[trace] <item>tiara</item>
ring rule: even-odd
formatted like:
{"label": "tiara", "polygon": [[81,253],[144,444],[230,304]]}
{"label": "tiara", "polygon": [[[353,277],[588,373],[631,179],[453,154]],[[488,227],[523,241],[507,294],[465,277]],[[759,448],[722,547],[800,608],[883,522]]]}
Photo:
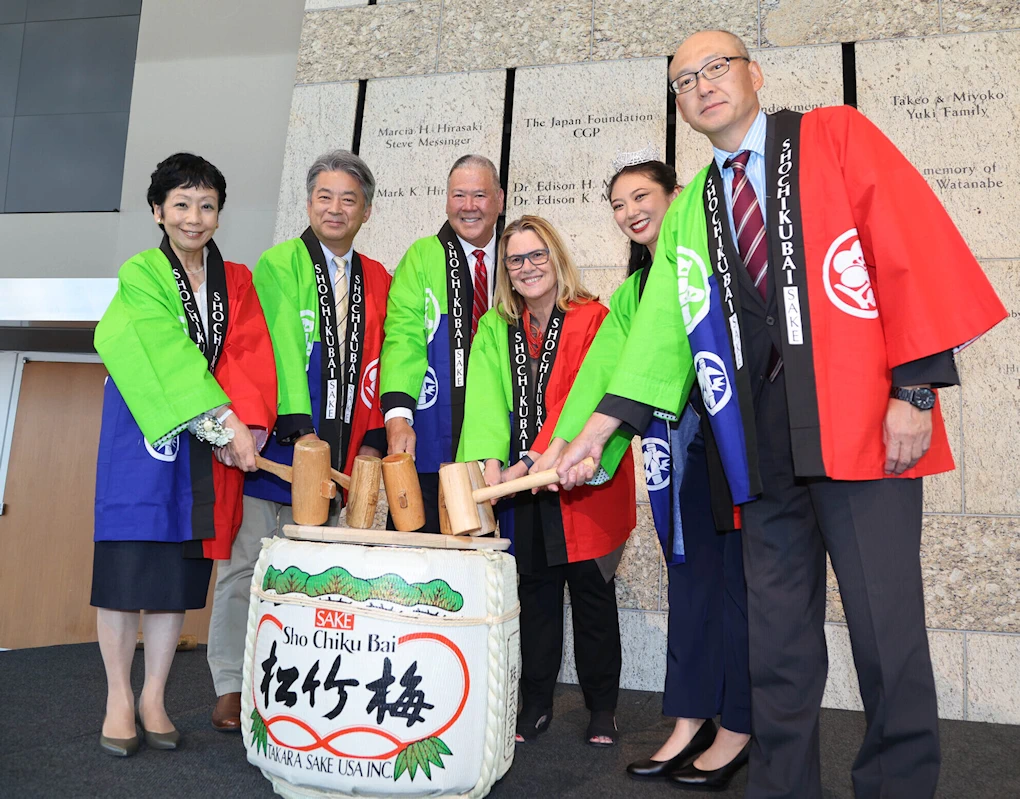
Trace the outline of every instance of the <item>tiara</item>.
{"label": "tiara", "polygon": [[625,168],[639,164],[661,160],[659,153],[653,143],[649,141],[644,149],[633,152],[617,152],[611,163],[614,176]]}

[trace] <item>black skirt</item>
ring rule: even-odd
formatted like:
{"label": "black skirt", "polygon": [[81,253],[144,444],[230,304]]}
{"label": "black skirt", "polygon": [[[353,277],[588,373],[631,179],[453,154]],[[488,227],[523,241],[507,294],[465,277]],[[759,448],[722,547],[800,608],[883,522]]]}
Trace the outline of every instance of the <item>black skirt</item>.
{"label": "black skirt", "polygon": [[91,606],[124,611],[183,611],[205,607],[213,563],[212,559],[184,557],[184,544],[146,541],[95,541],[91,602]]}

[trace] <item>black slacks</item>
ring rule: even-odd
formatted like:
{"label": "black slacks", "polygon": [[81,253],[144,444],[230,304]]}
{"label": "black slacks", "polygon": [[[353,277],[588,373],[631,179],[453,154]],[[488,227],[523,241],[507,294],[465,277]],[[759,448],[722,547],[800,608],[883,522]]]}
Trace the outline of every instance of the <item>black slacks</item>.
{"label": "black slacks", "polygon": [[541,523],[536,504],[534,538],[532,544],[533,562],[519,575],[520,620],[522,661],[521,694],[524,708],[550,708],[553,704],[553,693],[562,658],[563,640],[563,607],[564,585],[569,586],[572,611],[576,670],[587,708],[591,711],[614,711],[617,704],[622,659],[620,635],[614,578],[606,582],[595,560],[590,560],[551,566],[546,563],[545,548],[541,535]]}
{"label": "black slacks", "polygon": [[935,690],[925,625],[922,579],[919,556],[922,515],[922,480],[889,479],[857,482],[794,479],[784,376],[763,387],[756,409],[759,455],[764,491],[760,499],[743,506],[743,556],[747,587],[753,738],[747,799],[814,799],[822,796],[820,773],[819,714],[828,669],[824,627],[826,596],[825,556],[828,552],[838,579],[866,714],[867,731],[851,772],[857,799],[922,798],[934,795],[940,763]]}
{"label": "black slacks", "polygon": [[751,693],[748,666],[748,632],[746,591],[742,560],[740,531],[717,532],[709,500],[709,482],[704,440],[699,433],[688,447],[686,465],[680,492],[686,562],[668,567],[668,595],[669,605],[666,676],[663,697],[663,714],[670,717],[713,718],[720,714],[722,726],[734,732],[751,733]]}

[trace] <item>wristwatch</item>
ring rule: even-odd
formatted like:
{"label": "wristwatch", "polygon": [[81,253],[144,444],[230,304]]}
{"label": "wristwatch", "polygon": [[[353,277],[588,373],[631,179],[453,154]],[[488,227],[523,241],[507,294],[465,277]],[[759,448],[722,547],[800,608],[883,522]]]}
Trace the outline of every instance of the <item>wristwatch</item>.
{"label": "wristwatch", "polygon": [[524,462],[526,466],[527,466],[529,470],[534,466],[534,462],[532,458],[526,453],[520,457],[520,461]]}
{"label": "wristwatch", "polygon": [[936,393],[932,389],[926,388],[918,388],[910,389],[893,387],[890,397],[907,402],[919,409],[925,411],[930,410],[934,407],[936,400]]}

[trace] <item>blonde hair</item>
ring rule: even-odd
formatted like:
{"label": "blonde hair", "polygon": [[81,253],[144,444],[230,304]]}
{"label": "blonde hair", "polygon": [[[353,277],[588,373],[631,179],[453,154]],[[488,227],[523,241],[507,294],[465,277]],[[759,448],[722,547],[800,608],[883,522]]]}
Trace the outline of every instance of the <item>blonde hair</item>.
{"label": "blonde hair", "polygon": [[509,224],[503,232],[498,245],[496,280],[493,302],[499,316],[512,326],[516,326],[521,318],[526,305],[524,299],[513,290],[505,261],[509,239],[515,234],[527,231],[535,233],[549,250],[549,263],[553,267],[558,289],[557,306],[565,312],[573,302],[581,304],[598,299],[582,285],[579,271],[569,254],[563,241],[551,223],[539,216],[525,215]]}

